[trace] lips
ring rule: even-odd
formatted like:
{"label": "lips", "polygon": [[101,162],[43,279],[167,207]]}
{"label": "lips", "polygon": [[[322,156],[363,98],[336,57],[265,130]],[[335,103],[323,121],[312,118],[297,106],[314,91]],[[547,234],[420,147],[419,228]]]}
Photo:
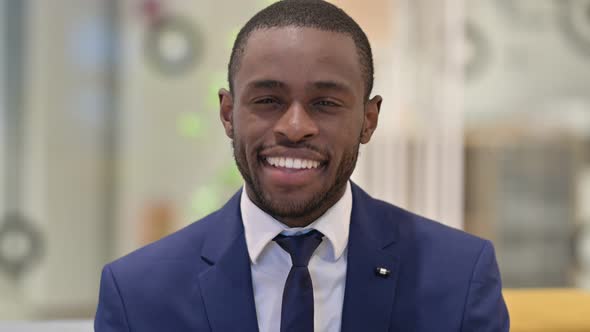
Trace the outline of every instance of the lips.
{"label": "lips", "polygon": [[300,187],[318,182],[318,178],[326,168],[327,160],[318,153],[314,151],[295,149],[274,149],[274,151],[266,151],[260,155],[263,167],[263,171],[262,176],[272,185],[283,188],[294,187]]}

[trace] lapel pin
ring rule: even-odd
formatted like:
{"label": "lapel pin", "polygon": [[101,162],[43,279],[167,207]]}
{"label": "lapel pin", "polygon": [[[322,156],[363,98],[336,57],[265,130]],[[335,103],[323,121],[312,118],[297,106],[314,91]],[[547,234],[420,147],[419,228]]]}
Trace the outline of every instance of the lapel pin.
{"label": "lapel pin", "polygon": [[385,278],[389,276],[391,272],[390,270],[382,267],[377,267],[375,271],[376,271],[376,274],[380,276]]}

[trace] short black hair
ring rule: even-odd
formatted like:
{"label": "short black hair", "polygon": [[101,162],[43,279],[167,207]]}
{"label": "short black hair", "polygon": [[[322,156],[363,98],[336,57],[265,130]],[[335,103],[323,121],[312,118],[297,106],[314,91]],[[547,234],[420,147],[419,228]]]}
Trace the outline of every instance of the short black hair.
{"label": "short black hair", "polygon": [[372,52],[367,36],[357,23],[339,7],[322,0],[281,0],[260,11],[247,22],[239,32],[233,46],[228,67],[228,81],[231,93],[233,93],[233,79],[238,69],[246,47],[247,41],[251,33],[256,30],[291,26],[313,28],[321,30],[342,33],[351,36],[354,42],[359,56],[362,74],[365,81],[365,100],[368,100],[373,86],[374,72]]}

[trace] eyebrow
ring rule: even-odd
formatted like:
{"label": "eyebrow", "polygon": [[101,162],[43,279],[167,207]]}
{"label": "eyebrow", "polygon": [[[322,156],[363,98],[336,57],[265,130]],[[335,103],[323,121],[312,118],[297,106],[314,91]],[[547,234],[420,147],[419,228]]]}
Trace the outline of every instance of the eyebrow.
{"label": "eyebrow", "polygon": [[247,88],[256,89],[270,89],[283,88],[286,86],[283,82],[275,80],[257,80],[251,82],[247,84]]}
{"label": "eyebrow", "polygon": [[318,81],[311,84],[314,88],[321,90],[332,90],[342,92],[352,92],[352,90],[348,85],[334,81]]}
{"label": "eyebrow", "polygon": [[[329,81],[317,81],[309,84],[309,88],[314,88],[320,90],[329,90],[341,92],[345,92],[349,93],[354,90],[346,84],[335,81],[327,80]],[[264,79],[260,80],[257,80],[247,83],[247,89],[284,89],[287,87],[285,83],[281,81],[269,79]]]}

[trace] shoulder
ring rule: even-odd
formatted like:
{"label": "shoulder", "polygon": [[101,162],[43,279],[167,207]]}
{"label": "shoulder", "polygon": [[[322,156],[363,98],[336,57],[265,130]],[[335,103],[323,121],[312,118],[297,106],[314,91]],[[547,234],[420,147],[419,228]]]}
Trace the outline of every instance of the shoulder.
{"label": "shoulder", "polygon": [[373,209],[379,210],[382,217],[382,222],[389,224],[391,229],[396,229],[397,235],[397,240],[392,251],[399,255],[405,272],[403,274],[409,283],[423,290],[435,291],[441,288],[465,291],[472,280],[500,280],[493,246],[490,241],[413,213],[385,202],[375,200]]}
{"label": "shoulder", "polygon": [[238,191],[222,208],[195,222],[159,240],[138,249],[116,260],[110,264],[112,268],[122,270],[131,270],[140,267],[151,266],[157,263],[160,267],[165,264],[181,264],[184,262],[194,266],[196,262],[201,262],[200,258],[204,247],[207,243],[216,242],[229,236],[234,236],[243,231],[240,214],[239,203],[241,191]]}
{"label": "shoulder", "polygon": [[389,208],[395,218],[390,222],[397,222],[399,226],[400,237],[405,241],[409,241],[425,250],[453,256],[477,256],[487,246],[491,245],[489,241],[459,229],[454,228],[437,221],[427,218],[392,205]]}
{"label": "shoulder", "polygon": [[[202,325],[206,317],[195,296],[187,296],[187,294],[198,294],[195,279],[210,266],[202,258],[202,248],[216,231],[222,227],[223,213],[222,209],[160,240],[136,250],[106,265],[101,276],[99,303],[97,314],[97,323],[102,324],[108,323],[111,316],[125,314],[120,320],[132,322],[137,330],[145,330],[145,326],[159,330],[155,326],[186,323],[186,321],[196,321]],[[193,315],[188,318],[182,314],[187,307],[192,308]],[[158,315],[161,319],[155,319]]]}
{"label": "shoulder", "polygon": [[170,264],[181,264],[189,261],[193,264],[199,261],[201,250],[206,239],[214,232],[219,216],[220,211],[217,211],[161,239],[137,249],[115,260],[109,264],[112,269],[120,274],[127,274],[133,271],[144,272],[154,266],[160,266]]}
{"label": "shoulder", "polygon": [[492,247],[490,241],[449,226],[437,221],[419,215],[384,201],[373,198],[357,187],[355,197],[364,207],[371,219],[376,220],[381,224],[379,228],[385,230],[394,230],[400,245],[416,254],[452,257],[472,260],[476,259],[486,247]]}
{"label": "shoulder", "polygon": [[459,229],[454,228],[437,221],[412,213],[405,211],[399,213],[404,213],[406,217],[400,220],[400,230],[401,234],[406,236],[412,240],[437,250],[456,252],[475,251],[479,252],[484,246],[488,245],[489,241]]}
{"label": "shoulder", "polygon": [[[450,289],[457,285],[467,285],[474,277],[478,266],[483,260],[490,264],[496,264],[493,246],[490,241],[432,220],[395,207],[389,207],[397,211],[393,213],[404,217],[398,219],[400,236],[400,249],[405,252],[405,261],[407,265],[423,271],[427,275],[438,275],[438,285],[444,285]],[[496,274],[482,277],[486,278],[491,277],[496,278]]]}
{"label": "shoulder", "polygon": [[408,211],[388,203],[371,198],[367,196],[362,200],[369,217],[363,221],[375,224],[375,228],[395,233],[395,240],[387,249],[396,257],[398,264],[396,296],[401,303],[420,304],[415,307],[410,305],[396,307],[398,317],[406,317],[416,314],[414,310],[417,306],[421,313],[428,313],[429,319],[427,323],[418,322],[422,328],[430,329],[434,326],[446,326],[448,330],[481,330],[483,326],[493,326],[495,331],[507,331],[508,317],[501,293],[501,280],[493,247],[490,241],[451,227]]}

